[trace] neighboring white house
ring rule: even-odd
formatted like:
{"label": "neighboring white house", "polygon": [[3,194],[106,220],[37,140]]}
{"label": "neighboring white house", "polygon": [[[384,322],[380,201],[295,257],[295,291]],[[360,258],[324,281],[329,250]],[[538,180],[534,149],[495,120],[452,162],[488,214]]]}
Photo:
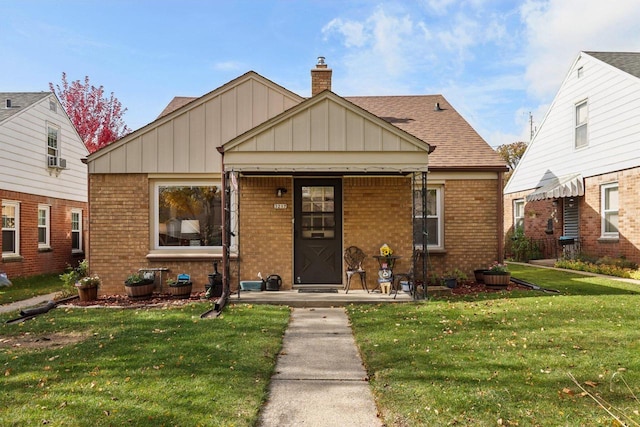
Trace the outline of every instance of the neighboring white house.
{"label": "neighboring white house", "polygon": [[88,208],[87,167],[83,162],[88,151],[56,96],[50,92],[0,92],[0,198],[2,205],[2,233],[0,240],[2,247],[2,261],[0,269],[12,277],[61,272],[68,265],[73,264],[84,257]]}
{"label": "neighboring white house", "polygon": [[[505,231],[514,232],[514,225],[523,227],[525,235],[542,243],[543,256],[557,256],[571,249],[593,256],[623,256],[635,262],[640,263],[640,95],[640,53],[616,52],[581,52],[575,60],[534,137],[505,188]],[[567,247],[558,244],[572,241],[576,243]]]}

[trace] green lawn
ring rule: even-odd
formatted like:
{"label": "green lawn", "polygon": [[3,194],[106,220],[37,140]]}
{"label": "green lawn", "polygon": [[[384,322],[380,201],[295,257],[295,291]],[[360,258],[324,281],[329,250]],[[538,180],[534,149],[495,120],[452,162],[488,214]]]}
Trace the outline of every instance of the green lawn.
{"label": "green lawn", "polygon": [[[609,279],[515,265],[511,267],[513,276],[562,293],[549,295],[538,291],[497,292],[473,296],[441,298],[418,303],[351,306],[347,308],[381,414],[388,426],[422,426],[426,425],[611,426],[613,418],[589,396],[600,399],[629,425],[640,423],[640,358],[640,286]],[[3,323],[16,313],[0,315],[0,360],[3,377],[0,395],[0,425],[106,426],[111,425],[180,425],[255,426],[290,314],[288,308],[264,306],[228,306],[220,319],[199,319],[211,304],[199,303],[164,309],[106,309],[58,308],[21,324]],[[572,382],[573,375],[589,395]]]}
{"label": "green lawn", "polygon": [[[589,395],[606,400],[623,419],[628,425],[638,425],[640,403],[634,396],[640,396],[640,287],[612,280],[512,265],[513,276],[546,287],[561,290],[561,295],[545,294],[538,291],[518,292],[514,294],[497,293],[464,299],[444,298],[420,304],[353,306],[348,308],[356,338],[371,377],[371,385],[386,423],[391,426],[453,425],[584,426],[612,425],[612,418]],[[574,376],[589,394],[585,394],[569,377]]]}
{"label": "green lawn", "polygon": [[251,426],[255,424],[260,406],[266,397],[268,382],[273,371],[289,316],[289,308],[262,306],[228,306],[220,319],[202,319],[198,316],[210,308],[210,304],[199,303],[171,309],[70,309],[58,308],[27,322],[16,324],[3,323],[11,316],[4,315],[0,329],[0,362],[3,376],[0,394],[0,425],[105,426],[120,425],[151,426]]}
{"label": "green lawn", "polygon": [[45,275],[40,275],[23,278],[10,278],[13,286],[5,287],[0,287],[0,305],[6,304],[36,296],[62,291],[63,284],[59,277],[59,274],[47,274]]}

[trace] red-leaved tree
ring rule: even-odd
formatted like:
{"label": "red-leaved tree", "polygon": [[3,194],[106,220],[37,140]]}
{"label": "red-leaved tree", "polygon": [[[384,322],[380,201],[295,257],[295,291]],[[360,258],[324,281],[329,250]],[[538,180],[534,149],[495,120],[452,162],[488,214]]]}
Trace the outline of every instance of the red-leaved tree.
{"label": "red-leaved tree", "polygon": [[90,77],[86,76],[83,83],[79,80],[68,82],[66,73],[62,72],[62,86],[49,83],[50,90],[56,94],[90,153],[94,152],[130,132],[122,118],[127,109],[123,107],[112,91],[108,98],[104,96],[104,86],[95,87],[88,82]]}

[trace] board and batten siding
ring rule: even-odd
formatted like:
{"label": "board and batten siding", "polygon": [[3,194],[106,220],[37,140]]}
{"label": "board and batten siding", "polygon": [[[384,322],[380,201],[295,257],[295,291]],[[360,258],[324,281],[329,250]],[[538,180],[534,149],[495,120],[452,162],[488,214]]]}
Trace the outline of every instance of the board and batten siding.
{"label": "board and batten siding", "polygon": [[344,100],[331,92],[326,92],[306,101],[273,120],[229,142],[225,147],[225,168],[245,171],[342,171],[418,171],[427,169],[429,146],[416,138]]}
{"label": "board and batten siding", "polygon": [[[533,141],[520,162],[505,190],[506,194],[535,188],[541,185],[540,179],[549,172],[558,177],[574,173],[581,173],[584,178],[619,170],[640,166],[640,119],[637,114],[640,109],[640,79],[595,58],[583,52],[573,65],[560,88]],[[575,104],[588,100],[588,147],[574,149]],[[577,69],[583,68],[582,77],[578,77]]]}
{"label": "board and batten siding", "polygon": [[252,72],[250,72],[223,86],[125,137],[90,157],[89,166],[89,173],[219,173],[221,169],[221,158],[217,147],[290,108],[300,103],[304,99]]}
{"label": "board and batten siding", "polygon": [[[51,94],[5,120],[0,126],[0,184],[4,190],[87,203],[88,198],[87,181],[87,166],[81,161],[88,156],[88,151],[55,96]],[[59,127],[59,149],[60,157],[66,160],[66,168],[60,170],[48,168],[47,157],[47,122]],[[52,111],[49,104],[52,97],[57,104],[57,111]]]}

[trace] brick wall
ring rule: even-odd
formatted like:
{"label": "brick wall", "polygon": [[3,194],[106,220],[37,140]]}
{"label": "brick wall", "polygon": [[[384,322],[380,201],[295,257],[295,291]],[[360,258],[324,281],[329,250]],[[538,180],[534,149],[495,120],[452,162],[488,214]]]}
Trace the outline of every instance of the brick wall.
{"label": "brick wall", "polygon": [[501,258],[498,253],[498,241],[503,237],[499,235],[498,203],[497,180],[452,179],[445,182],[444,187],[444,242],[445,248],[444,252],[431,251],[428,258],[429,276],[435,274],[439,276],[447,270],[459,269],[465,273],[469,278],[473,278],[473,270],[485,268],[493,262]]}
{"label": "brick wall", "polygon": [[[580,214],[580,230],[582,241],[582,251],[586,254],[599,257],[606,256],[616,257],[623,256],[635,262],[640,264],[640,226],[637,213],[640,212],[640,168],[634,168],[585,179],[585,195],[579,206]],[[601,239],[601,185],[618,182],[619,198],[619,240]]]}
{"label": "brick wall", "polygon": [[[409,270],[412,251],[412,202],[411,179],[404,177],[345,177],[343,181],[344,219],[343,227],[344,231],[344,248],[351,246],[359,246],[367,255],[364,266],[369,273],[367,277],[369,288],[377,286],[377,272],[379,268],[378,261],[371,257],[379,254],[379,248],[386,243],[393,249],[395,255],[399,255],[404,258],[398,260],[394,270],[400,272]],[[360,280],[352,280],[352,286],[355,290],[360,287]]]}
{"label": "brick wall", "polygon": [[[73,254],[71,246],[71,209],[83,209],[83,232],[85,251],[87,247],[86,232],[87,216],[88,212],[86,203],[10,191],[0,190],[0,199],[20,202],[19,216],[20,214],[20,257],[3,259],[0,265],[0,271],[5,271],[10,278],[29,276],[48,273],[62,273],[68,265],[75,265],[84,257],[83,253]],[[38,249],[38,204],[50,205],[50,249]],[[0,233],[0,246],[3,238]]]}
{"label": "brick wall", "polygon": [[[585,195],[581,197],[576,197],[574,202],[578,204],[581,250],[584,254],[595,257],[609,256],[614,257],[623,256],[635,262],[640,264],[640,224],[638,220],[638,212],[640,212],[640,167],[626,170],[585,178]],[[551,239],[555,242],[563,233],[563,204],[566,199],[558,199],[556,206],[550,199],[525,203],[525,234],[529,237],[536,239]],[[619,191],[619,232],[620,236],[617,240],[601,238],[601,185],[618,181]],[[526,197],[531,191],[521,192],[505,195],[504,202],[505,215],[504,216],[505,230],[508,234],[513,228],[512,200]],[[553,233],[550,237],[546,232],[548,218],[553,220]]]}
{"label": "brick wall", "polygon": [[149,251],[149,182],[146,174],[100,174],[89,176],[90,188],[90,231],[91,247],[89,261],[90,271],[99,275],[102,279],[101,294],[124,294],[123,282],[127,276],[139,268],[147,266],[146,256]]}
{"label": "brick wall", "polygon": [[[259,271],[264,278],[271,274],[279,274],[283,280],[282,289],[288,289],[292,288],[293,268],[293,245],[292,234],[293,202],[293,186],[291,177],[242,177],[240,184],[240,219],[239,223],[240,253],[240,280],[258,280],[257,275]],[[289,190],[281,197],[276,197],[275,189],[281,187]],[[288,205],[286,209],[274,209],[275,203]]]}

